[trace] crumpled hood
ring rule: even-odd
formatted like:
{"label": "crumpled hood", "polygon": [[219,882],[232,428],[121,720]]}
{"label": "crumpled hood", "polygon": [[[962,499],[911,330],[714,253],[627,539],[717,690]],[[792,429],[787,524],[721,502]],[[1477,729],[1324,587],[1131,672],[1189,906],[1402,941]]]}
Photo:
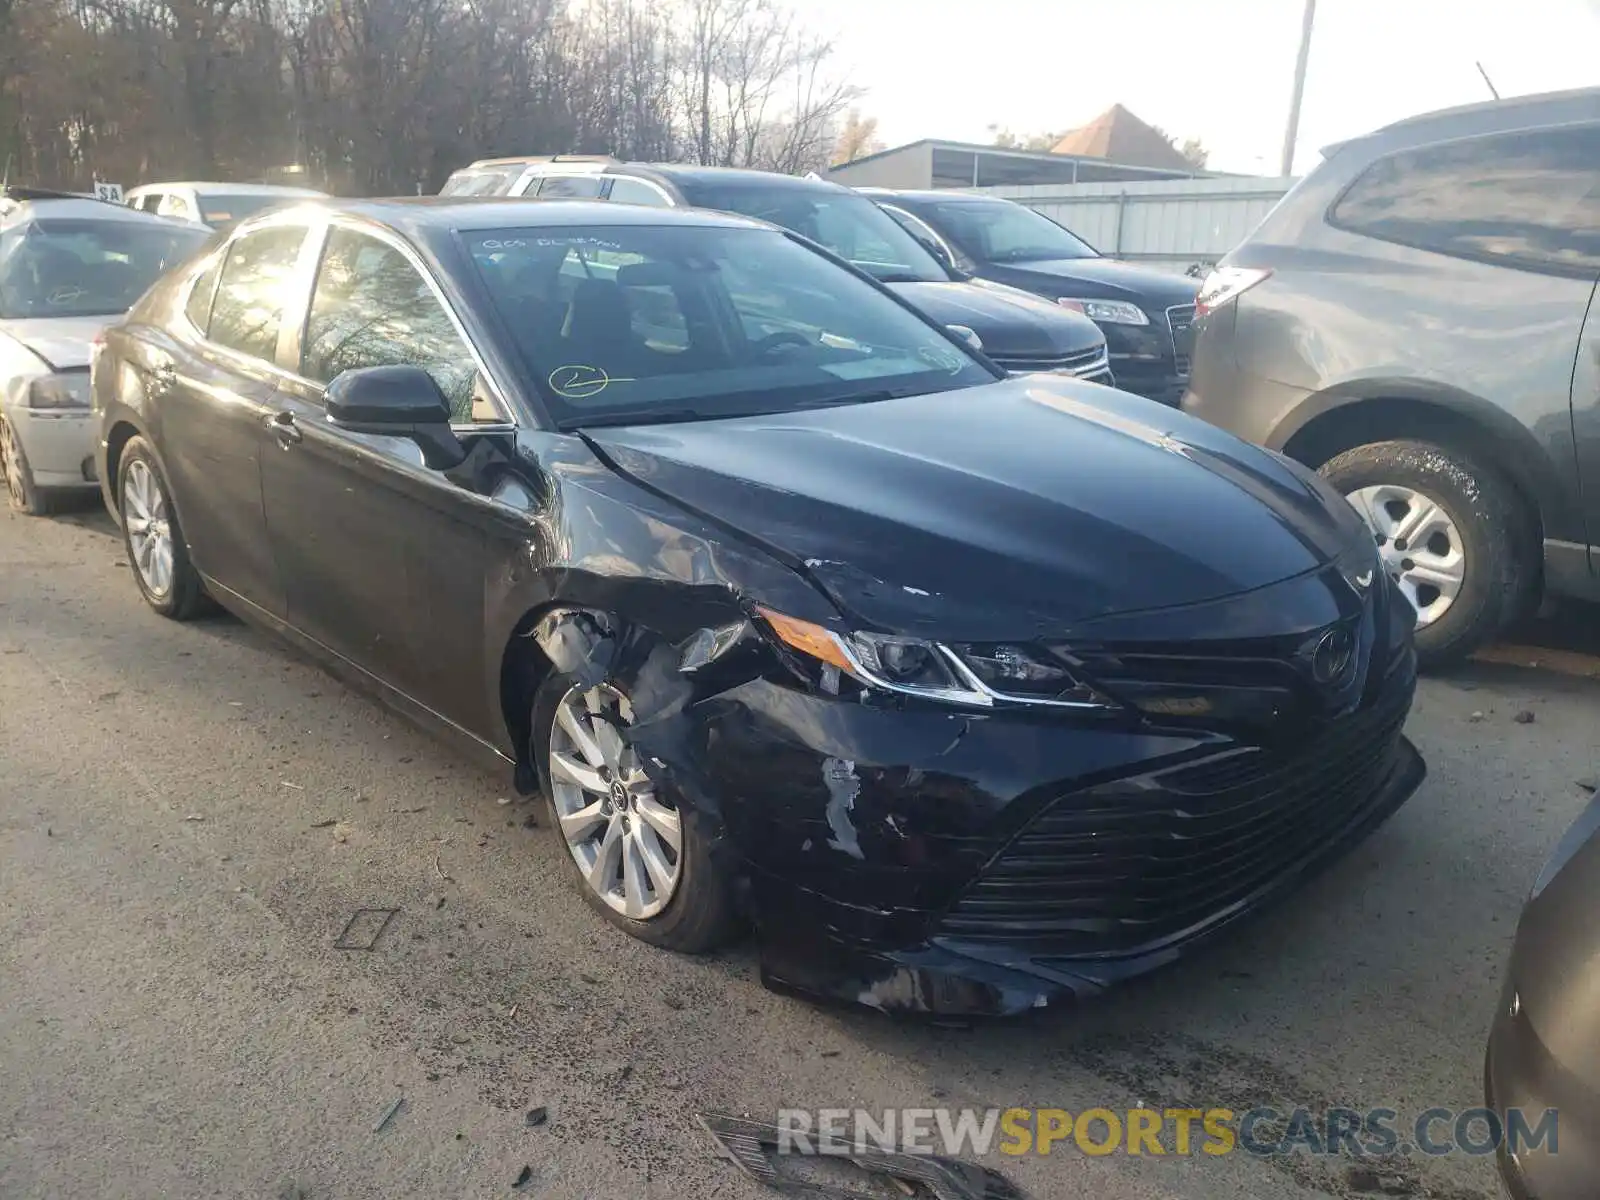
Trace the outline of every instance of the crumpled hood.
{"label": "crumpled hood", "polygon": [[1063,633],[1076,623],[1104,615],[1192,604],[1259,588],[1317,568],[1366,535],[1352,508],[1297,467],[1172,409],[1117,391],[1071,380],[1033,376],[958,391],[786,415],[593,430],[589,442],[623,473],[685,507],[754,539],[812,579],[857,624],[958,640]]}
{"label": "crumpled hood", "polygon": [[39,317],[0,321],[0,335],[10,336],[39,358],[53,371],[80,369],[90,366],[93,339],[112,322],[120,318],[116,316],[89,316],[85,317]]}
{"label": "crumpled hood", "polygon": [[887,285],[895,292],[939,324],[966,326],[978,334],[986,354],[1001,358],[1055,358],[1091,350],[1104,340],[1099,328],[1083,316],[1025,295],[1012,295],[1000,290],[958,282],[913,282]]}
{"label": "crumpled hood", "polygon": [[1160,311],[1170,307],[1193,304],[1201,281],[1187,276],[1101,257],[984,264],[983,273],[986,277],[1053,299],[1060,296],[1132,300],[1148,310]]}

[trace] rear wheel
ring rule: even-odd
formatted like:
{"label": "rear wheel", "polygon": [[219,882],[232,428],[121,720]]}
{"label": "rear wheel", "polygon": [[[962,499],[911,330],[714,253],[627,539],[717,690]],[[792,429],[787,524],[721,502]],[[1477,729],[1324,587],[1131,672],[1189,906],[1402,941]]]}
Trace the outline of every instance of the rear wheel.
{"label": "rear wheel", "polygon": [[207,608],[202,582],[190,560],[164,478],[145,439],[136,436],[125,445],[119,464],[117,493],[126,550],[137,585],[150,607],[162,615],[179,621],[192,619]]}
{"label": "rear wheel", "polygon": [[1459,451],[1420,441],[1392,441],[1356,447],[1324,464],[1320,472],[1351,502],[1373,531],[1382,563],[1417,610],[1416,646],[1423,665],[1440,666],[1462,659],[1492,639],[1523,605],[1530,575],[1524,558],[1535,549],[1518,544],[1530,522],[1520,497],[1499,473]]}
{"label": "rear wheel", "polygon": [[53,493],[39,489],[35,483],[20,442],[9,422],[0,416],[0,469],[3,473],[9,504],[15,511],[28,515],[47,515],[55,509],[55,498]]}
{"label": "rear wheel", "polygon": [[587,901],[611,922],[639,939],[676,951],[696,953],[714,949],[730,937],[737,925],[731,886],[713,851],[707,818],[686,808],[647,775],[624,733],[635,720],[627,695],[611,684],[586,687],[558,674],[545,682],[535,700],[532,726],[533,752],[555,829]]}

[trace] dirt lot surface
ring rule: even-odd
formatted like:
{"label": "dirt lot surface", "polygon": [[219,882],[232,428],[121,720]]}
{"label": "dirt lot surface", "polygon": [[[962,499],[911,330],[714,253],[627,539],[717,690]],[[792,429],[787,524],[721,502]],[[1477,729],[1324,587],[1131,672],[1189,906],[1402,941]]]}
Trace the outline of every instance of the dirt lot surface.
{"label": "dirt lot surface", "polygon": [[[0,1121],[0,1197],[582,1197],[758,1197],[694,1123],[701,1110],[771,1118],[779,1106],[1232,1106],[1344,1103],[1414,1112],[1479,1104],[1482,1044],[1518,907],[1543,857],[1588,798],[1576,781],[1595,775],[1600,688],[1583,625],[1537,625],[1458,678],[1425,681],[1409,730],[1431,767],[1424,788],[1383,830],[1293,900],[1205,954],[1079,1012],[961,1031],[818,1007],[763,991],[749,946],[703,961],[657,953],[604,926],[569,886],[555,841],[508,788],[257,632],[227,618],[176,626],[142,607],[110,522],[91,510],[49,521],[0,516]],[[1371,1164],[1307,1158],[1086,1156],[1067,1146],[1046,1157],[991,1160],[1034,1197],[1261,1197],[1404,1195],[1470,1200],[1495,1194],[1489,1161],[1465,1156]],[[335,950],[334,939],[358,908],[398,908],[372,951]],[[373,1128],[401,1095],[406,1102],[379,1133]]]}

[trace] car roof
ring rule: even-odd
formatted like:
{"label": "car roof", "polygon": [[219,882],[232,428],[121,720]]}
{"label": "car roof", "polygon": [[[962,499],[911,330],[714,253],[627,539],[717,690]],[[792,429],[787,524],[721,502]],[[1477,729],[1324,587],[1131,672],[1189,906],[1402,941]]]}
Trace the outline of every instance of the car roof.
{"label": "car roof", "polygon": [[1432,137],[1449,138],[1485,133],[1506,132],[1528,127],[1600,120],[1600,87],[1589,87],[1478,102],[1420,114],[1397,121],[1364,134],[1324,147],[1321,152],[1327,159],[1346,147],[1361,144],[1403,143]]}
{"label": "car roof", "polygon": [[144,184],[129,190],[141,192],[181,189],[188,189],[203,195],[282,195],[292,197],[321,197],[327,194],[311,189],[281,185],[204,181],[167,181]]}
{"label": "car roof", "polygon": [[962,202],[978,204],[1008,204],[1016,202],[1003,197],[980,195],[957,190],[933,189],[895,189],[872,187],[865,187],[855,189],[875,199],[901,199],[913,202]]}
{"label": "car roof", "polygon": [[549,167],[560,173],[568,173],[572,167],[589,168],[581,172],[617,176],[630,176],[673,183],[729,183],[804,191],[851,191],[842,185],[828,180],[802,177],[755,169],[670,163],[628,162],[601,156],[557,155],[478,160],[462,172],[508,166]]}
{"label": "car roof", "polygon": [[769,229],[767,223],[729,214],[698,210],[636,207],[595,201],[453,196],[425,196],[351,200],[326,200],[313,207],[420,234],[427,232],[489,230],[523,227],[648,226],[673,225],[730,228]]}
{"label": "car roof", "polygon": [[54,218],[189,228],[203,228],[197,222],[156,215],[122,205],[89,198],[46,197],[23,200],[9,208],[0,208],[0,226],[8,227],[37,220]]}

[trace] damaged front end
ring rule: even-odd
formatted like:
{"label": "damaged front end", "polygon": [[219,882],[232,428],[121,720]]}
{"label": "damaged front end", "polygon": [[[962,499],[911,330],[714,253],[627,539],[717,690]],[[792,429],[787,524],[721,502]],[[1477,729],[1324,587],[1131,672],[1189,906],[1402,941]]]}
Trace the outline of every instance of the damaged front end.
{"label": "damaged front end", "polygon": [[[777,989],[895,1012],[957,1017],[1011,1015],[1079,998],[1165,964],[1334,859],[1383,821],[1417,788],[1424,767],[1400,732],[1416,682],[1407,610],[1383,584],[1353,601],[1332,568],[1265,589],[1252,600],[1085,622],[1060,641],[975,645],[856,633],[744,602],[735,615],[673,637],[592,609],[551,610],[530,632],[555,669],[583,684],[619,687],[630,698],[634,723],[623,733],[653,781],[706,825],[720,865],[736,879],[759,941],[764,983]],[[1351,667],[1320,683],[1308,653],[1333,629],[1349,631]]]}

